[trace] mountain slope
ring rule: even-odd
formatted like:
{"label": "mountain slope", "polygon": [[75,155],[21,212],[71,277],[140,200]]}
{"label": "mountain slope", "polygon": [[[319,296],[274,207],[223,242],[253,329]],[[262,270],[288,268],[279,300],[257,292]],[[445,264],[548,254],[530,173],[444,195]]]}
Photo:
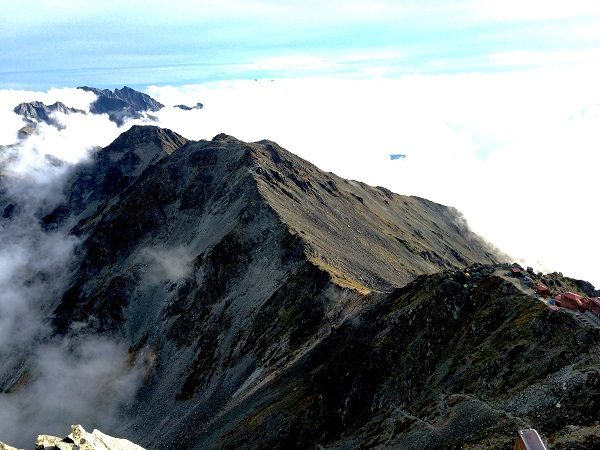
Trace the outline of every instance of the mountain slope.
{"label": "mountain slope", "polygon": [[495,275],[494,267],[476,265],[470,269],[469,280],[460,272],[421,276],[416,281],[378,301],[333,329],[320,343],[271,382],[250,393],[240,404],[209,425],[198,440],[188,442],[196,448],[344,448],[513,448],[516,429],[534,427],[560,448],[596,448],[600,440],[593,427],[600,417],[595,405],[600,393],[600,372],[598,368],[599,332],[576,324],[568,313],[552,313],[540,302],[521,293],[510,283]]}
{"label": "mountain slope", "polygon": [[418,274],[478,262],[495,262],[495,257],[484,242],[470,232],[455,211],[422,199],[406,197],[327,174],[271,142],[246,143],[222,134],[209,141],[190,142],[171,132],[153,127],[133,127],[107,148],[98,151],[93,163],[73,174],[66,202],[43,219],[49,229],[76,223],[71,232],[83,239],[71,284],[54,313],[52,322],[57,334],[109,334],[130,343],[132,354],[151,353],[153,362],[145,384],[119,433],[150,447],[167,448],[174,444],[179,424],[211,421],[240,400],[248,391],[274,377],[320,342],[330,329],[369,305],[385,291],[404,284]]}
{"label": "mountain slope", "polygon": [[331,173],[325,173],[268,140],[256,144],[255,158],[259,166],[258,183],[261,194],[294,233],[298,233],[310,246],[312,260],[322,267],[332,267],[346,277],[371,289],[388,290],[393,286],[404,285],[417,274],[437,271],[441,268],[460,267],[475,261],[493,261],[495,257],[492,250],[470,231],[456,210],[416,197],[400,196],[380,187],[374,188],[363,183],[343,179]]}
{"label": "mountain slope", "polygon": [[[376,446],[395,448],[510,448],[516,427],[533,425],[556,441],[569,443],[593,433],[598,391],[597,356],[599,337],[595,330],[582,328],[569,314],[550,315],[545,306],[498,277],[497,255],[467,227],[456,210],[419,198],[402,196],[324,172],[269,141],[246,143],[222,134],[209,141],[189,141],[168,129],[134,126],[72,173],[61,205],[40,217],[46,232],[67,231],[80,240],[68,287],[53,305],[49,324],[55,336],[71,342],[83,336],[106,336],[128,346],[131,361],[142,361],[143,381],[133,400],[122,409],[120,421],[103,428],[110,434],[125,437],[148,448],[366,448]],[[2,376],[2,392],[26,390],[28,368],[24,361],[18,377]],[[568,406],[566,416],[556,404]]]}

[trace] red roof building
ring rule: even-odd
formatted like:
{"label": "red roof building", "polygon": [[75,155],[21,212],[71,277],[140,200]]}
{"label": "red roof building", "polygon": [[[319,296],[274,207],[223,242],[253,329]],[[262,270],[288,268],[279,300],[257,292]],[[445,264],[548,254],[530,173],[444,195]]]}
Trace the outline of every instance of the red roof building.
{"label": "red roof building", "polygon": [[540,296],[544,298],[546,298],[550,297],[550,290],[547,286],[542,283],[537,283],[535,289],[536,293]]}
{"label": "red roof building", "polygon": [[573,310],[585,311],[589,305],[589,299],[581,295],[570,292],[559,294],[555,295],[555,303],[557,306]]}

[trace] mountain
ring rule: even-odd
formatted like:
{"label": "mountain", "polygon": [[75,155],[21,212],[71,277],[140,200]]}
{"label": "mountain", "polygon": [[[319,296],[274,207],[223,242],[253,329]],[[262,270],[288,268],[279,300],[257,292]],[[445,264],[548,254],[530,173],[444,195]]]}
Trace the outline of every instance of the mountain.
{"label": "mountain", "polygon": [[187,106],[182,104],[176,105],[173,107],[187,111],[193,110],[196,109],[201,109],[203,108],[203,104],[199,102],[194,106],[193,107]]}
{"label": "mountain", "polygon": [[[90,106],[90,114],[108,114],[110,120],[120,126],[130,119],[148,118],[152,120],[157,119],[146,112],[157,112],[165,106],[148,95],[125,86],[121,89],[109,90],[84,86],[77,88],[94,94],[98,97]],[[61,130],[65,127],[52,115],[57,112],[65,114],[79,113],[86,115],[85,111],[70,107],[61,102],[56,102],[50,106],[38,101],[20,103],[12,110],[26,119],[27,125],[19,130],[19,139],[25,139],[36,132],[39,123],[45,123]],[[183,105],[177,105],[187,110],[200,109],[204,106],[199,102],[196,106],[188,108]]]}
{"label": "mountain", "polygon": [[110,120],[121,126],[128,119],[141,118],[144,112],[157,112],[165,106],[146,94],[140,92],[126,86],[121,89],[116,89],[113,91],[106,89],[101,89],[85,86],[77,88],[94,94],[98,97],[90,106],[90,112],[94,114],[108,114]]}
{"label": "mountain", "polygon": [[[55,336],[71,342],[83,336],[105,336],[127,345],[131,361],[143,361],[143,380],[135,396],[106,431],[153,449],[200,448],[511,448],[517,429],[532,426],[557,443],[595,445],[600,378],[597,362],[600,333],[561,311],[554,313],[507,278],[501,255],[469,229],[457,210],[418,197],[404,196],[324,172],[269,140],[247,143],[221,133],[209,141],[190,141],[167,129],[136,125],[71,173],[60,205],[39,215],[46,233],[69,232],[79,243],[66,289],[52,303],[48,324]],[[13,375],[0,377],[1,392],[17,392],[31,382],[26,360]]]}
{"label": "mountain", "polygon": [[[44,103],[37,101],[32,101],[34,102],[21,103],[12,110],[26,119],[28,126],[34,129],[40,123],[45,123],[56,127],[60,129],[64,127],[52,115],[57,112],[68,114],[74,113],[85,114],[85,112],[79,109],[71,108],[60,102],[56,102],[51,105],[45,105]],[[32,134],[29,130],[22,129],[25,134]]]}

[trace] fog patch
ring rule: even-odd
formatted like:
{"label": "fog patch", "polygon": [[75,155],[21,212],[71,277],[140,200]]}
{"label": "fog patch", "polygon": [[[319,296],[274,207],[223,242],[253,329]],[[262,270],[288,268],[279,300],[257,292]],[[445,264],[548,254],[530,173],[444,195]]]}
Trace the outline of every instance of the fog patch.
{"label": "fog patch", "polygon": [[0,395],[0,430],[3,441],[16,445],[23,446],[34,441],[38,434],[61,435],[70,424],[79,423],[96,428],[109,429],[117,425],[119,409],[125,407],[127,402],[132,399],[144,374],[143,359],[135,360],[128,358],[127,348],[108,339],[88,336],[81,339],[66,339],[41,345],[36,348],[30,372],[23,374],[23,385],[15,387],[15,392]]}
{"label": "fog patch", "polygon": [[146,267],[144,279],[146,283],[152,284],[164,281],[169,281],[174,282],[181,279],[187,278],[191,273],[193,256],[191,256],[188,249],[184,247],[178,246],[173,248],[157,247],[146,247],[141,250],[139,254],[139,261],[145,264]]}
{"label": "fog patch", "polygon": [[115,339],[86,336],[55,337],[48,320],[70,282],[75,253],[79,239],[69,233],[72,223],[67,222],[52,230],[45,229],[41,219],[63,201],[65,182],[79,163],[87,162],[99,146],[106,146],[136,121],[119,128],[104,115],[55,113],[53,117],[65,127],[60,129],[43,123],[37,125],[35,133],[24,139],[17,139],[17,131],[25,122],[11,110],[19,103],[38,100],[48,104],[60,101],[69,106],[89,111],[89,103],[95,99],[95,95],[76,89],[62,89],[44,93],[24,91],[0,91],[0,119],[5,119],[0,136],[0,240],[0,333],[0,433],[0,439],[22,447],[28,447],[38,433],[60,434],[74,422],[109,429],[118,421],[118,411],[132,399],[141,379],[142,370],[126,347]]}

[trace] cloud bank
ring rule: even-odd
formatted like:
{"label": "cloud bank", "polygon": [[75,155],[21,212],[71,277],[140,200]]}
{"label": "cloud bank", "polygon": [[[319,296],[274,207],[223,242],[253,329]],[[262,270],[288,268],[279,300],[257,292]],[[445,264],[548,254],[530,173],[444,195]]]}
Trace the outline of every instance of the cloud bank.
{"label": "cloud bank", "polygon": [[[421,196],[460,209],[474,230],[522,263],[544,271],[561,271],[570,276],[587,279],[599,287],[600,277],[595,259],[600,252],[600,240],[596,239],[595,223],[598,217],[596,175],[600,160],[600,87],[597,83],[600,66],[588,65],[565,68],[548,68],[499,74],[418,75],[389,79],[356,80],[327,78],[290,80],[231,81],[200,85],[149,87],[147,92],[165,104],[202,101],[206,108],[188,115],[168,108],[158,113],[161,124],[191,139],[208,138],[223,131],[243,140],[271,139],[326,170],[371,184],[385,186],[399,193]],[[389,161],[390,153],[406,154],[405,160]]]}

